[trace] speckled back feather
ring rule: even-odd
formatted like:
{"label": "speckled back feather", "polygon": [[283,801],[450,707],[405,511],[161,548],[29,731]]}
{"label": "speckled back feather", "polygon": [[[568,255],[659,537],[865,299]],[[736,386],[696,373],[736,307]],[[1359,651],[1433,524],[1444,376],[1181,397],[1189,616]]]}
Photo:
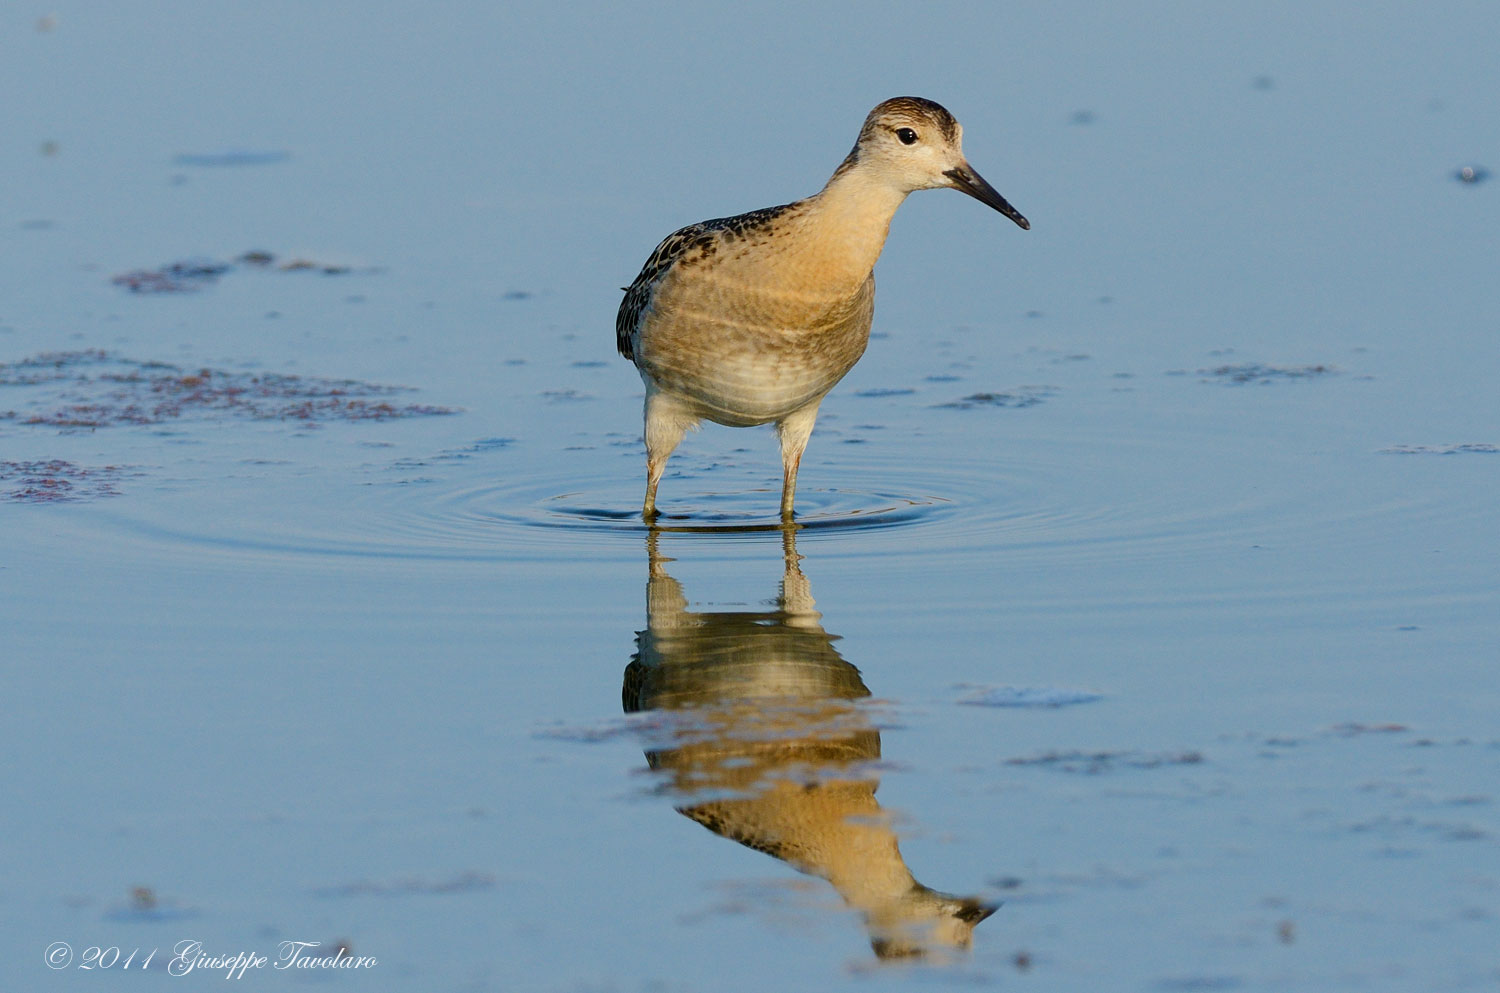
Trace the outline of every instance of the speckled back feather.
{"label": "speckled back feather", "polygon": [[624,289],[625,295],[616,315],[617,347],[623,358],[634,360],[634,340],[650,304],[656,286],[675,265],[706,261],[715,254],[721,241],[732,240],[770,224],[796,203],[761,209],[727,217],[711,219],[684,227],[667,236],[656,248],[632,283]]}

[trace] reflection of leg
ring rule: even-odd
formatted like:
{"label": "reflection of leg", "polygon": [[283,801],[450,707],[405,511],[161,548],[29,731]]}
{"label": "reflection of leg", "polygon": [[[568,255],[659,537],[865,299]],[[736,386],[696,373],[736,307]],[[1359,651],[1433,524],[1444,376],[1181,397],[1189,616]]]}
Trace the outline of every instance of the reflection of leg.
{"label": "reflection of leg", "polygon": [[784,519],[790,519],[793,515],[793,508],[797,477],[801,459],[816,420],[818,405],[814,403],[789,415],[778,423],[784,474],[784,480],[781,504],[781,514]]}
{"label": "reflection of leg", "polygon": [[649,629],[657,631],[679,627],[691,622],[687,601],[682,586],[659,565],[648,578],[647,591],[647,624]]}
{"label": "reflection of leg", "polygon": [[803,557],[798,553],[796,543],[796,534],[802,525],[785,524],[781,527],[783,548],[784,572],[789,575],[796,573],[800,574],[800,562]]}
{"label": "reflection of leg", "polygon": [[686,431],[698,422],[679,405],[661,393],[648,388],[644,412],[645,423],[644,436],[647,452],[647,483],[642,516],[647,522],[658,516],[655,504],[657,488],[669,457],[681,441]]}
{"label": "reflection of leg", "polygon": [[665,574],[664,563],[673,560],[660,555],[659,544],[661,532],[659,528],[653,525],[648,529],[647,542],[649,576],[654,578]]}
{"label": "reflection of leg", "polygon": [[783,527],[784,573],[781,588],[780,605],[786,617],[786,623],[789,627],[804,628],[820,628],[821,617],[810,591],[810,584],[800,567],[801,556],[797,553],[795,537],[797,525],[789,524]]}

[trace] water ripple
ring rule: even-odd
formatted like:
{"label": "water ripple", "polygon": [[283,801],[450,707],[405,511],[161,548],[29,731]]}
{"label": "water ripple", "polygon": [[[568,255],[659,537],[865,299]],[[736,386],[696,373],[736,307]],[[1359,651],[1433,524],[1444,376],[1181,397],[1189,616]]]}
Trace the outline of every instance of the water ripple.
{"label": "water ripple", "polygon": [[[1277,575],[1277,595],[1357,595],[1372,584],[1388,591],[1408,587],[1397,572],[1341,574],[1328,590],[1312,590],[1276,571],[1308,554],[1350,562],[1380,552],[1392,534],[1422,534],[1452,525],[1455,508],[1421,496],[1367,491],[1358,505],[1341,497],[1342,485],[1314,494],[1290,470],[1269,472],[1251,485],[1205,476],[1194,488],[1161,484],[1184,476],[1179,466],[1151,471],[1159,456],[1145,444],[1118,441],[1107,464],[1056,443],[1003,458],[948,459],[899,447],[853,446],[804,472],[796,522],[805,550],[821,557],[939,557],[950,563],[1003,563],[1004,570],[1038,578],[1025,588],[1039,595],[1075,570],[1108,569],[1120,579],[1104,596],[1113,601],[1151,600],[1161,594],[1143,575],[1221,574],[1217,561],[1231,559],[1270,582]],[[480,562],[613,561],[638,557],[647,526],[639,517],[640,481],[635,454],[585,447],[530,466],[513,446],[490,447],[462,459],[403,460],[374,466],[330,489],[326,474],[301,475],[292,467],[255,467],[265,473],[221,490],[215,513],[205,516],[184,490],[180,500],[113,502],[107,513],[150,542],[243,553]],[[782,530],[776,481],[756,453],[682,458],[664,483],[658,530],[720,542],[719,555],[736,543],[759,543]],[[1228,591],[1217,587],[1200,594],[1219,598]]]}

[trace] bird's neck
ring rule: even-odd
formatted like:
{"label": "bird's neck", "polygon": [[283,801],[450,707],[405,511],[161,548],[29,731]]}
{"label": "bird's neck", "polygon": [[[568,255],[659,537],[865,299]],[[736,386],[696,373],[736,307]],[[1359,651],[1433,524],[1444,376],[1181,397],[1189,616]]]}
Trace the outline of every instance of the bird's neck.
{"label": "bird's neck", "polygon": [[852,286],[861,285],[870,275],[882,251],[893,215],[908,193],[891,187],[856,168],[839,171],[820,193],[809,200],[805,222],[814,234],[809,242],[818,246],[824,267]]}

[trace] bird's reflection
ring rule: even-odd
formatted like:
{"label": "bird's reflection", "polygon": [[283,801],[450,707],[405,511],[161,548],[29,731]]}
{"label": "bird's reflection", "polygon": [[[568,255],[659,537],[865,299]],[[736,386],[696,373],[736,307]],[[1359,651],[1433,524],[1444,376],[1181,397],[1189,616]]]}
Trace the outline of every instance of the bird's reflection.
{"label": "bird's reflection", "polygon": [[828,880],[847,904],[862,915],[876,954],[883,959],[939,955],[970,946],[973,927],[996,909],[978,900],[935,891],[918,882],[904,863],[891,822],[875,798],[881,738],[859,700],[870,695],[857,669],[837,652],[816,608],[796,550],[794,528],[783,536],[784,572],[774,607],[758,611],[690,612],[681,584],[667,574],[655,530],[648,539],[647,628],[637,636],[638,651],[624,672],[624,710],[672,712],[646,757],[680,799],[679,811],[720,835],[784,861],[803,872]]}

